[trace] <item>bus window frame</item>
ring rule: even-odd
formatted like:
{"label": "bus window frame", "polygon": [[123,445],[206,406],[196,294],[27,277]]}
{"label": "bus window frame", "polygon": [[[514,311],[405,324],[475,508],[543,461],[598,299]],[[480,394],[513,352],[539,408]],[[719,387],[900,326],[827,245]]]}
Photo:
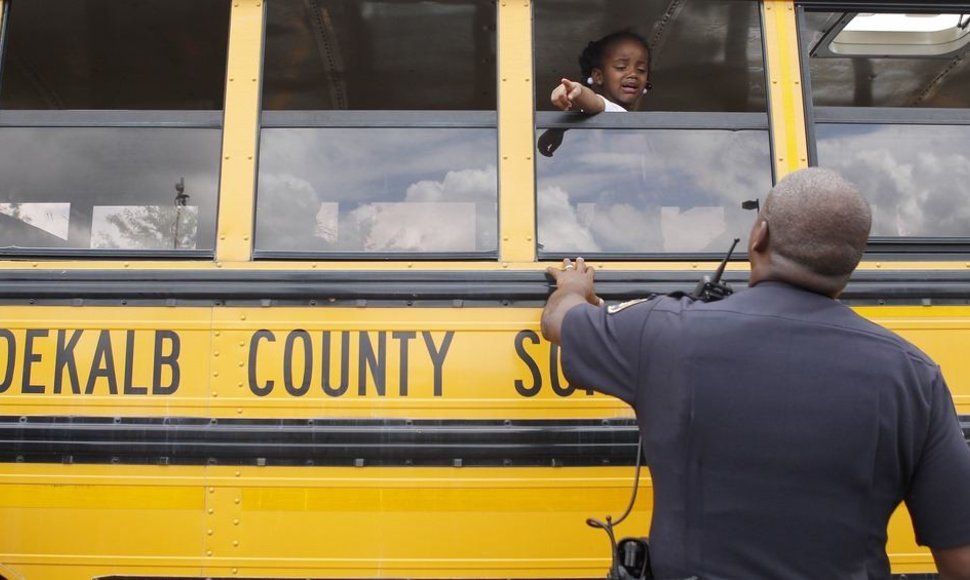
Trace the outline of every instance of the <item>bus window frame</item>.
{"label": "bus window frame", "polygon": [[[969,2],[898,2],[886,1],[878,3],[830,2],[823,0],[799,0],[796,5],[798,48],[802,65],[801,75],[802,95],[805,106],[806,135],[809,166],[818,167],[816,124],[945,125],[970,125],[970,108],[868,107],[840,107],[814,106],[813,99],[810,59],[810,47],[806,46],[801,33],[807,28],[806,12],[846,11],[898,13],[903,12],[945,12],[962,8],[970,9]],[[940,259],[942,255],[961,259],[970,258],[970,235],[964,237],[896,236],[871,236],[863,259],[876,257],[880,259],[929,261]]]}
{"label": "bus window frame", "polygon": [[[223,111],[173,110],[0,110],[0,130],[7,128],[134,128],[145,129],[162,128],[223,130]],[[216,249],[132,249],[13,247],[0,247],[0,258],[93,259],[212,260],[215,256]],[[217,193],[220,185],[217,171]]]}
{"label": "bus window frame", "polygon": [[[347,128],[388,129],[489,129],[495,131],[495,164],[499,168],[498,111],[419,111],[413,110],[391,111],[339,110],[290,111],[282,110],[261,110],[259,130],[260,136],[263,129],[324,129]],[[445,252],[375,252],[363,250],[352,252],[296,251],[260,250],[254,245],[252,256],[253,261],[307,261],[322,260],[340,262],[403,261],[498,262],[500,250],[498,244],[494,250]],[[498,179],[496,185],[496,207],[500,207],[501,197]],[[258,200],[259,193],[257,185],[254,198]],[[498,221],[499,209],[495,214]]]}

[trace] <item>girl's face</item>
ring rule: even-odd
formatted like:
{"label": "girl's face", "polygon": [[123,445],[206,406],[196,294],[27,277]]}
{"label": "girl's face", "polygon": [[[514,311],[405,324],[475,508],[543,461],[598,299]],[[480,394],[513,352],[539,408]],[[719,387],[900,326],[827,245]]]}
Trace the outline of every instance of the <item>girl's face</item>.
{"label": "girl's face", "polygon": [[647,50],[641,43],[633,39],[624,39],[613,43],[604,50],[602,68],[594,68],[592,72],[593,82],[600,86],[603,96],[609,100],[629,110],[635,108],[642,96],[648,80],[647,61]]}

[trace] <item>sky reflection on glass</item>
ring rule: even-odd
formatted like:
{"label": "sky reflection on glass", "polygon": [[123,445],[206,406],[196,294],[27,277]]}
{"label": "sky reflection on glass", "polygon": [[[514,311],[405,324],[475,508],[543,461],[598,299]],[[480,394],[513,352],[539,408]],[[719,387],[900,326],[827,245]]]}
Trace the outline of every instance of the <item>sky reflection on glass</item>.
{"label": "sky reflection on glass", "polygon": [[[0,245],[27,247],[115,248],[126,249],[212,249],[214,245],[221,130],[215,129],[129,128],[28,128],[7,127],[0,129],[0,213],[8,217],[19,215],[19,224],[0,233]],[[189,195],[183,217],[193,214],[192,239],[185,239],[186,231],[179,231],[179,242],[168,231],[175,219],[175,184],[184,179],[185,193]],[[134,211],[116,211],[115,206],[124,206]],[[114,214],[113,224],[104,221]]]}
{"label": "sky reflection on glass", "polygon": [[745,237],[754,216],[739,207],[743,200],[763,197],[772,185],[767,131],[671,130],[571,130],[567,131],[562,144],[552,158],[537,157],[539,242],[541,251],[552,253],[616,253],[724,252],[734,237]]}
{"label": "sky reflection on glass", "polygon": [[256,246],[258,250],[325,252],[448,252],[495,251],[497,247],[497,183],[496,160],[497,132],[493,129],[262,129],[257,205]]}
{"label": "sky reflection on glass", "polygon": [[967,202],[967,188],[970,183],[970,126],[847,124],[819,123],[816,128],[819,165],[836,170],[855,183],[874,206],[872,236],[915,237],[970,236],[970,206]]}

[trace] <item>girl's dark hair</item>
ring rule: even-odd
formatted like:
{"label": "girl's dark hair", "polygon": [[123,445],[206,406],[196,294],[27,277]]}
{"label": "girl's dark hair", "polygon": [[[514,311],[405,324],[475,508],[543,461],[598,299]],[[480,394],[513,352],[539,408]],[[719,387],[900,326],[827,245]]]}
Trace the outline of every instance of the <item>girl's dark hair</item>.
{"label": "girl's dark hair", "polygon": [[649,79],[651,67],[651,50],[645,38],[630,29],[624,29],[609,34],[595,41],[589,42],[579,57],[583,83],[591,75],[594,68],[602,68],[603,55],[612,44],[625,40],[632,40],[639,43],[644,47],[647,57],[647,71]]}

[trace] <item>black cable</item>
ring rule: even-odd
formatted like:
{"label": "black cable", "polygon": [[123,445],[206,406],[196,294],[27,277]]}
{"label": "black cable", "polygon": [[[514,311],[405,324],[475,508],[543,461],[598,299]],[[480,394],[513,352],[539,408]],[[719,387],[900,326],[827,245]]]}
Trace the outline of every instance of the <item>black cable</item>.
{"label": "black cable", "polygon": [[611,543],[611,552],[612,556],[611,571],[610,577],[619,577],[619,573],[617,569],[618,565],[616,557],[617,547],[613,527],[620,524],[629,516],[633,509],[638,492],[642,462],[642,436],[638,439],[637,452],[637,456],[635,466],[635,477],[632,491],[629,503],[621,516],[614,522],[611,515],[607,515],[604,522],[595,518],[587,518],[586,523],[591,527],[602,529],[607,533]]}

